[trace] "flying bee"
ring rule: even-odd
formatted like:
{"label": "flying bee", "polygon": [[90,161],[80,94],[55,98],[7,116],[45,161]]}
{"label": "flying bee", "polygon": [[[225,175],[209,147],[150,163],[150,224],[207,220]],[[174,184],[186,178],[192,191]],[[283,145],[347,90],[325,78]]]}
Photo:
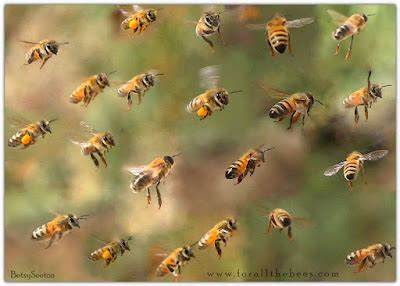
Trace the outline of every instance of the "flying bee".
{"label": "flying bee", "polygon": [[149,89],[155,85],[156,76],[164,75],[162,73],[158,73],[153,71],[150,71],[145,73],[135,76],[130,80],[121,86],[118,90],[118,95],[122,97],[127,97],[128,103],[128,110],[130,110],[132,106],[132,98],[135,93],[138,97],[138,106],[141,102],[142,98]]}
{"label": "flying bee", "polygon": [[89,255],[88,259],[92,261],[102,260],[106,263],[104,267],[107,267],[110,263],[115,261],[117,258],[119,253],[122,257],[126,250],[130,251],[129,245],[128,242],[133,239],[131,238],[133,237],[129,237],[126,239],[120,239],[116,241],[106,242],[106,245],[94,251]]}
{"label": "flying bee", "polygon": [[237,185],[243,180],[243,178],[247,176],[248,172],[250,172],[250,176],[252,176],[255,170],[255,168],[260,166],[261,162],[265,162],[264,154],[268,151],[274,149],[274,147],[263,150],[262,147],[265,145],[263,144],[257,148],[248,151],[243,155],[235,162],[229,166],[225,173],[225,178],[230,179],[238,178]]}
{"label": "flying bee", "polygon": [[21,42],[35,45],[27,52],[26,56],[26,60],[25,65],[28,65],[34,62],[39,60],[43,62],[42,63],[40,67],[40,69],[42,69],[46,62],[51,58],[53,54],[57,55],[59,47],[59,46],[64,45],[70,43],[68,42],[64,42],[60,43],[54,40],[50,40],[46,39],[44,40],[39,42],[21,41]]}
{"label": "flying bee", "polygon": [[193,246],[197,244],[197,242],[193,243],[195,244],[190,245],[186,245],[178,248],[171,252],[160,264],[156,269],[156,273],[157,277],[161,277],[168,274],[172,274],[177,282],[180,274],[181,274],[182,266],[188,262],[191,258],[195,258],[193,251]]}
{"label": "flying bee", "polygon": [[133,193],[138,193],[146,189],[147,189],[147,200],[148,204],[151,204],[151,200],[150,187],[155,186],[157,194],[159,208],[161,208],[162,200],[159,188],[160,183],[165,180],[165,179],[170,173],[174,164],[174,157],[179,156],[179,153],[171,156],[165,156],[162,158],[157,158],[150,162],[148,165],[135,167],[129,167],[125,169],[133,175],[133,179],[130,185],[130,189],[131,189]]}
{"label": "flying bee", "polygon": [[222,250],[220,244],[221,240],[224,244],[226,246],[228,238],[231,237],[233,232],[237,230],[237,221],[233,218],[228,218],[221,221],[214,226],[199,240],[198,245],[198,249],[204,249],[213,244],[218,254],[218,257],[221,258]]}
{"label": "flying bee", "polygon": [[293,239],[292,230],[292,226],[293,218],[286,210],[279,208],[277,208],[269,212],[268,219],[268,226],[267,233],[271,232],[271,228],[277,229],[281,231],[285,228],[289,229],[287,234],[290,241]]}
{"label": "flying bee", "polygon": [[349,265],[359,264],[356,273],[362,272],[367,268],[368,262],[371,264],[369,268],[373,268],[376,264],[376,262],[381,261],[384,263],[386,256],[393,257],[390,251],[396,248],[387,243],[378,243],[368,246],[367,248],[363,248],[355,251],[346,256],[345,263]]}
{"label": "flying bee", "polygon": [[207,11],[202,14],[196,25],[195,31],[197,36],[200,37],[212,48],[213,52],[215,52],[214,46],[212,41],[208,38],[217,33],[218,33],[219,36],[224,46],[225,42],[222,36],[221,31],[221,22],[220,15],[226,11],[218,12],[211,11]]}
{"label": "flying bee", "polygon": [[364,161],[376,161],[383,158],[388,152],[387,150],[377,150],[366,154],[362,154],[358,151],[354,151],[348,155],[345,161],[341,162],[330,167],[324,172],[324,176],[332,176],[336,174],[340,169],[344,167],[344,176],[348,183],[349,187],[349,191],[352,191],[352,183],[357,177],[360,171],[363,177],[364,175]]}
{"label": "flying bee", "polygon": [[81,149],[81,153],[86,156],[89,155],[93,161],[96,167],[99,167],[99,162],[95,155],[97,154],[107,168],[107,163],[104,156],[111,148],[115,146],[115,141],[114,143],[113,135],[109,132],[100,132],[96,130],[91,127],[85,122],[81,121],[80,123],[86,130],[88,132],[93,136],[88,140],[84,142],[79,142],[71,139],[72,143],[80,147]]}
{"label": "flying bee", "polygon": [[362,29],[364,29],[366,25],[368,20],[368,16],[373,16],[373,14],[369,15],[366,15],[362,13],[358,14],[354,14],[348,17],[336,11],[332,10],[326,10],[332,19],[333,23],[340,26],[332,33],[333,38],[338,42],[335,53],[335,55],[338,55],[340,49],[340,45],[342,41],[346,40],[347,38],[351,37],[351,41],[344,60],[348,60],[351,56],[352,48],[353,44],[354,36],[360,33]]}
{"label": "flying bee", "polygon": [[371,69],[368,74],[367,87],[363,87],[352,93],[348,97],[343,100],[343,105],[347,108],[355,108],[354,113],[355,118],[354,119],[355,124],[358,124],[359,118],[358,110],[358,106],[364,105],[365,119],[368,120],[368,108],[372,108],[372,103],[376,103],[378,98],[382,98],[382,88],[387,87],[392,85],[384,85],[382,86],[378,84],[371,84],[370,79],[372,73]]}
{"label": "flying bee", "polygon": [[49,244],[45,249],[49,248],[57,237],[58,242],[62,237],[62,236],[70,231],[75,227],[80,228],[79,220],[86,219],[88,215],[83,215],[78,217],[73,214],[69,214],[65,215],[60,215],[56,217],[51,221],[39,227],[33,231],[31,238],[32,240],[39,241],[49,239]]}
{"label": "flying bee", "polygon": [[199,73],[201,85],[202,88],[207,89],[206,91],[192,99],[189,103],[186,108],[188,112],[192,113],[196,113],[198,117],[202,120],[211,115],[214,111],[218,110],[222,111],[229,102],[229,95],[234,93],[241,92],[241,90],[233,91],[228,92],[225,88],[221,88],[217,87],[220,76],[218,75],[220,74],[218,66],[208,66],[201,69]]}
{"label": "flying bee", "polygon": [[158,11],[163,9],[143,9],[137,5],[132,5],[133,12],[129,12],[122,9],[120,9],[122,13],[126,18],[121,24],[121,30],[130,30],[134,33],[138,32],[139,34],[144,31],[155,21],[157,17]]}
{"label": "flying bee", "polygon": [[8,141],[8,147],[16,147],[22,144],[22,149],[24,149],[31,145],[33,145],[40,136],[41,136],[43,139],[46,133],[52,133],[50,128],[50,124],[58,119],[54,119],[50,120],[41,120],[37,122],[28,124],[22,128],[11,137]]}
{"label": "flying bee", "polygon": [[288,47],[289,54],[293,55],[292,54],[292,50],[289,29],[294,28],[300,28],[306,25],[313,23],[316,19],[312,17],[306,18],[302,18],[294,20],[289,21],[283,16],[279,14],[275,14],[266,24],[247,24],[248,28],[254,30],[258,30],[265,29],[265,40],[268,45],[271,57],[274,58],[276,53],[283,54]]}
{"label": "flying bee", "polygon": [[108,78],[108,76],[115,72],[107,73],[101,73],[97,75],[93,75],[84,81],[74,90],[70,96],[70,103],[76,104],[82,102],[83,106],[87,107],[90,102],[95,99],[95,98],[99,93],[103,92],[106,87],[111,85]]}

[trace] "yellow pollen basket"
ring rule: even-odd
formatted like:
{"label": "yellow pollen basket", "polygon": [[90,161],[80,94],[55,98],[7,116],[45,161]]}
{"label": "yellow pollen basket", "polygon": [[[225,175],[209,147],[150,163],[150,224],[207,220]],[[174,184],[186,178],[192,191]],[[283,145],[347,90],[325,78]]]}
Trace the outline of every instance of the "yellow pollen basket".
{"label": "yellow pollen basket", "polygon": [[21,140],[22,144],[27,145],[29,145],[32,141],[32,140],[29,134],[25,134],[22,138]]}
{"label": "yellow pollen basket", "polygon": [[208,112],[206,108],[202,107],[201,108],[197,110],[197,115],[202,118],[206,117],[208,114]]}
{"label": "yellow pollen basket", "polygon": [[129,26],[131,30],[136,30],[138,26],[139,23],[137,19],[136,18],[132,19],[129,23]]}

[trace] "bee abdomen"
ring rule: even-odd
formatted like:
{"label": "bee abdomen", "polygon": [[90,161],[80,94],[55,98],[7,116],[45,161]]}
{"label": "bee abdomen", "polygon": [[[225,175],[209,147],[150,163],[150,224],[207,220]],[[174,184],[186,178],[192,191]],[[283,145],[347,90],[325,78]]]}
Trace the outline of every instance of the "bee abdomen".
{"label": "bee abdomen", "polygon": [[337,29],[336,30],[333,35],[334,39],[338,40],[339,41],[343,39],[347,34],[350,30],[348,26],[347,25],[343,25],[341,26]]}
{"label": "bee abdomen", "polygon": [[282,117],[286,115],[292,111],[293,109],[290,103],[286,100],[282,100],[273,106],[272,107],[269,111],[269,117],[274,119]]}
{"label": "bee abdomen", "polygon": [[200,108],[199,104],[197,99],[194,99],[190,101],[186,108],[188,112],[193,112],[197,111],[198,108]]}
{"label": "bee abdomen", "polygon": [[237,160],[236,162],[229,166],[225,173],[225,177],[228,179],[233,179],[237,177],[241,174],[241,169],[243,169],[245,162],[244,162],[241,160]]}
{"label": "bee abdomen", "polygon": [[8,146],[11,147],[16,147],[21,144],[21,138],[23,137],[23,133],[19,131],[20,132],[18,132],[11,137],[8,141]]}
{"label": "bee abdomen", "polygon": [[47,225],[45,224],[39,227],[35,230],[33,232],[31,238],[33,240],[39,240],[44,239],[47,234]]}
{"label": "bee abdomen", "polygon": [[350,162],[352,163],[347,163],[344,169],[344,175],[347,180],[351,181],[355,179],[358,173],[360,168],[358,163],[354,162]]}
{"label": "bee abdomen", "polygon": [[278,30],[271,33],[270,39],[270,43],[278,53],[284,53],[286,49],[288,42],[288,33],[282,30]]}
{"label": "bee abdomen", "polygon": [[150,177],[143,175],[144,176],[139,176],[135,178],[134,179],[130,185],[130,187],[134,193],[140,192],[142,190],[150,186],[151,186],[151,181]]}
{"label": "bee abdomen", "polygon": [[101,258],[102,254],[102,249],[97,249],[97,250],[91,253],[88,257],[89,260],[94,261],[99,260]]}

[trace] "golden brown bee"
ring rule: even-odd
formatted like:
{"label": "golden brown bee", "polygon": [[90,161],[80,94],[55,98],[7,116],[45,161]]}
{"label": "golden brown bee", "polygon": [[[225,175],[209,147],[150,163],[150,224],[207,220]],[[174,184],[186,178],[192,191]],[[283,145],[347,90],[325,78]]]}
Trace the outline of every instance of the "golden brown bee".
{"label": "golden brown bee", "polygon": [[106,242],[106,245],[94,251],[89,255],[88,259],[92,261],[102,260],[106,263],[104,267],[107,267],[110,263],[115,261],[117,258],[119,253],[122,257],[126,250],[130,251],[129,245],[128,243],[132,238],[133,237],[129,237],[126,239],[120,239],[116,241]]}
{"label": "golden brown bee", "polygon": [[57,237],[58,242],[62,237],[62,236],[72,230],[73,226],[74,227],[80,228],[79,220],[86,219],[88,215],[83,215],[79,217],[73,214],[69,214],[65,215],[60,215],[56,217],[51,221],[39,227],[33,231],[31,238],[33,240],[39,241],[49,239],[49,243],[46,249],[50,247]]}
{"label": "golden brown bee", "polygon": [[42,120],[34,123],[30,123],[23,127],[8,140],[8,147],[16,147],[22,144],[22,150],[34,144],[39,137],[43,138],[47,132],[52,134],[50,127],[50,123],[55,121],[58,119],[54,119],[50,120]]}
{"label": "golden brown bee", "polygon": [[76,104],[82,102],[83,106],[87,107],[90,102],[95,99],[96,96],[100,93],[108,86],[110,86],[110,81],[109,83],[108,76],[115,72],[112,72],[108,74],[103,73],[99,73],[101,74],[91,76],[83,82],[74,90],[70,96],[70,103]]}
{"label": "golden brown bee", "polygon": [[229,95],[234,93],[241,92],[240,90],[228,92],[225,88],[218,88],[217,86],[219,79],[219,68],[216,66],[208,66],[201,69],[200,74],[201,87],[207,89],[204,93],[200,94],[190,101],[186,108],[188,112],[192,113],[196,113],[198,117],[202,120],[211,115],[214,111],[218,110],[222,111],[229,102]]}
{"label": "golden brown bee", "polygon": [[382,98],[382,88],[387,87],[392,85],[384,85],[382,86],[378,84],[371,84],[370,79],[372,73],[371,69],[368,74],[367,85],[366,87],[363,87],[356,91],[352,93],[346,98],[343,101],[343,105],[347,108],[355,108],[354,114],[355,118],[354,119],[356,125],[359,121],[358,106],[364,105],[365,117],[368,121],[368,108],[372,108],[372,103],[376,102],[378,98]]}
{"label": "golden brown bee", "polygon": [[179,156],[179,153],[171,156],[165,156],[162,158],[157,158],[152,161],[147,165],[143,166],[131,167],[126,168],[127,172],[128,171],[134,176],[130,187],[133,193],[138,193],[146,189],[147,189],[147,201],[149,205],[151,202],[150,187],[155,186],[157,194],[159,208],[161,208],[162,200],[160,192],[158,188],[160,184],[170,173],[174,164],[174,157]]}
{"label": "golden brown bee", "polygon": [[370,269],[374,267],[378,261],[382,261],[382,264],[385,260],[386,256],[393,257],[390,251],[396,248],[387,243],[378,243],[368,246],[367,248],[363,248],[355,251],[346,256],[345,263],[349,265],[359,264],[356,273],[363,272],[366,268],[369,262],[371,264]]}
{"label": "golden brown bee", "polygon": [[221,22],[220,15],[225,12],[218,12],[208,11],[203,13],[203,14],[197,22],[195,31],[197,36],[200,37],[212,48],[213,52],[215,52],[214,46],[212,41],[208,38],[216,33],[217,32],[222,42],[224,46],[226,44],[225,43],[221,33]]}
{"label": "golden brown bee", "polygon": [[39,42],[39,43],[27,41],[21,41],[24,43],[31,44],[35,45],[27,52],[26,56],[26,60],[25,65],[28,65],[34,62],[39,60],[43,62],[42,63],[40,67],[40,69],[42,69],[46,62],[51,58],[53,54],[57,56],[58,50],[60,45],[64,45],[69,43],[65,42],[59,43],[54,40],[50,40],[46,39],[44,40]]}
{"label": "golden brown bee", "polygon": [[263,144],[257,148],[249,150],[243,155],[238,160],[228,167],[225,173],[225,178],[230,179],[238,178],[237,185],[244,179],[250,171],[250,176],[252,176],[255,170],[255,168],[260,166],[261,162],[265,162],[264,154],[268,151],[274,149],[274,147],[264,150],[261,148],[265,145]]}
{"label": "golden brown bee", "polygon": [[362,14],[354,14],[348,17],[336,11],[332,10],[326,10],[332,19],[335,24],[340,26],[332,33],[333,38],[339,42],[337,45],[335,55],[338,55],[340,49],[340,45],[342,41],[347,39],[347,38],[351,37],[351,41],[344,60],[348,60],[351,56],[352,48],[353,44],[354,36],[360,33],[362,29],[364,29],[368,20],[367,16],[371,16],[374,14],[368,15]]}
{"label": "golden brown bee", "polygon": [[233,218],[228,218],[221,221],[214,226],[200,239],[198,243],[199,249],[204,249],[213,244],[218,254],[218,257],[221,258],[222,250],[220,246],[220,241],[224,242],[225,246],[226,246],[228,238],[231,237],[233,232],[237,230],[237,221]]}
{"label": "golden brown bee", "polygon": [[139,34],[147,29],[150,24],[156,21],[158,11],[163,9],[143,9],[137,5],[132,5],[133,12],[128,12],[122,9],[121,11],[126,18],[121,24],[121,30],[130,30],[134,33],[138,32]]}
{"label": "golden brown bee", "polygon": [[96,167],[99,167],[99,162],[95,155],[97,154],[107,168],[107,163],[104,157],[105,153],[107,153],[111,148],[115,146],[115,141],[114,143],[113,135],[109,132],[100,132],[96,130],[91,127],[86,123],[82,121],[80,124],[86,129],[86,131],[93,135],[89,140],[84,142],[80,142],[73,140],[71,140],[73,144],[78,145],[81,149],[81,153],[86,156],[89,155],[93,161]]}
{"label": "golden brown bee", "polygon": [[278,208],[271,211],[268,216],[268,226],[267,233],[271,232],[271,228],[277,229],[281,231],[285,228],[289,229],[287,234],[290,241],[293,239],[292,230],[291,226],[293,221],[293,217],[285,210],[280,208]]}
{"label": "golden brown bee", "polygon": [[122,97],[127,97],[128,103],[128,110],[132,109],[131,108],[133,99],[132,98],[135,93],[138,97],[138,106],[141,102],[141,99],[150,88],[155,85],[156,76],[163,75],[154,71],[150,71],[145,73],[135,76],[130,80],[121,86],[118,90],[118,95]]}
{"label": "golden brown bee", "polygon": [[388,152],[387,150],[377,150],[366,154],[362,154],[358,151],[354,151],[348,155],[345,161],[341,162],[330,167],[324,172],[324,176],[332,176],[336,174],[340,169],[344,167],[344,176],[348,183],[349,187],[349,191],[352,191],[352,183],[357,177],[360,171],[363,177],[364,175],[364,161],[375,161],[383,158]]}
{"label": "golden brown bee", "polygon": [[291,28],[300,28],[306,25],[313,23],[316,19],[312,17],[307,18],[303,18],[289,21],[283,16],[276,13],[266,24],[247,24],[248,28],[255,30],[265,29],[265,40],[269,47],[270,54],[272,58],[274,57],[276,52],[282,54],[285,52],[288,46],[289,54],[292,54],[292,50],[290,37],[289,30]]}

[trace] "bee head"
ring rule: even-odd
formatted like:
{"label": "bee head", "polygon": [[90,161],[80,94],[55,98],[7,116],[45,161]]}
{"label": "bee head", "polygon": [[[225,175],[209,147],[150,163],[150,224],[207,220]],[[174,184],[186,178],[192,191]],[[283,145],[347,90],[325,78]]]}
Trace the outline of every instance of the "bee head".
{"label": "bee head", "polygon": [[232,218],[229,218],[227,219],[228,225],[227,225],[230,230],[236,230],[237,228],[237,224],[236,220]]}
{"label": "bee head", "polygon": [[366,23],[368,20],[367,14],[366,16],[364,13],[361,13],[361,15]]}
{"label": "bee head", "polygon": [[124,250],[126,250],[130,251],[130,250],[129,246],[128,241],[132,239],[132,237],[127,238],[129,239],[121,239],[119,242],[120,247]]}
{"label": "bee head", "polygon": [[279,219],[281,222],[282,226],[287,227],[290,225],[291,225],[291,218],[287,216],[283,217],[280,217]]}
{"label": "bee head", "polygon": [[79,218],[76,215],[72,214],[68,214],[68,222],[71,227],[76,227],[80,228],[79,222]]}
{"label": "bee head", "polygon": [[50,127],[50,121],[45,120],[41,120],[40,123],[40,131],[41,129],[42,133],[47,133],[45,132],[52,133]]}
{"label": "bee head", "polygon": [[220,103],[224,105],[227,105],[229,102],[229,94],[227,90],[225,89],[219,89],[214,96],[215,100]]}
{"label": "bee head", "polygon": [[190,260],[190,258],[195,257],[191,247],[189,246],[184,246],[182,251],[182,255],[185,260]]}
{"label": "bee head", "polygon": [[350,254],[346,256],[345,262],[347,265],[351,265],[355,264],[355,260],[356,256],[355,252],[354,252],[350,253]]}
{"label": "bee head", "polygon": [[104,88],[106,86],[110,86],[110,85],[107,75],[104,73],[100,73],[97,77],[96,81],[98,85]]}
{"label": "bee head", "polygon": [[219,13],[206,12],[204,19],[206,24],[209,26],[218,27],[220,24],[220,17]]}
{"label": "bee head", "polygon": [[44,47],[46,51],[51,53],[57,55],[58,51],[59,45],[56,41],[52,40],[52,41],[47,42]]}
{"label": "bee head", "polygon": [[164,158],[163,158],[166,163],[170,166],[172,166],[174,164],[174,160],[172,156],[164,156]]}
{"label": "bee head", "polygon": [[391,255],[390,251],[396,248],[392,246],[388,243],[384,243],[382,244],[384,249],[385,254],[386,254],[391,257]]}
{"label": "bee head", "polygon": [[157,14],[157,10],[155,9],[150,9],[146,15],[146,17],[150,22],[154,22],[156,20]]}
{"label": "bee head", "polygon": [[377,97],[382,98],[382,89],[385,87],[391,86],[392,85],[387,85],[381,86],[377,84],[372,84],[371,87],[370,91],[370,95],[373,97]]}
{"label": "bee head", "polygon": [[112,134],[109,132],[107,132],[103,134],[101,138],[102,142],[106,145],[111,146],[115,146],[115,144]]}
{"label": "bee head", "polygon": [[155,82],[155,75],[154,75],[151,73],[147,73],[143,78],[144,84],[147,86],[154,86]]}

